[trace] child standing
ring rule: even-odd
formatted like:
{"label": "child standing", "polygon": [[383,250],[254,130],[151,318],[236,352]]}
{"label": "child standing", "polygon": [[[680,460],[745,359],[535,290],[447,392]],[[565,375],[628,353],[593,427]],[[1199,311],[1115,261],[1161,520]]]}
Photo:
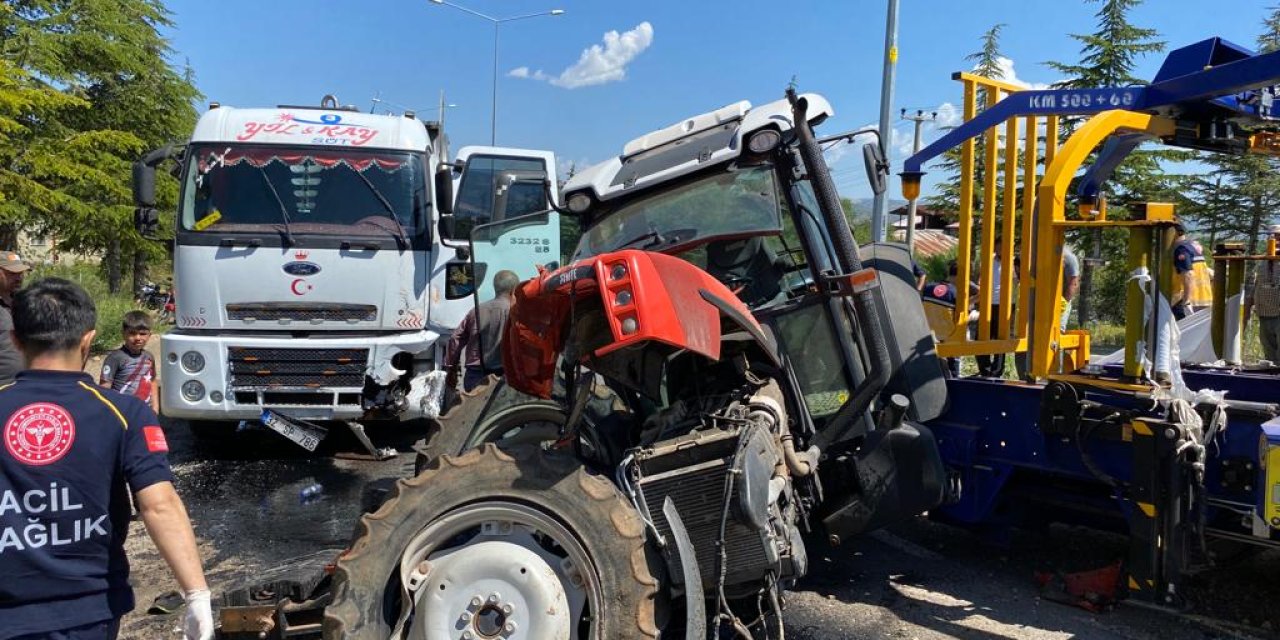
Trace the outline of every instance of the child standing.
{"label": "child standing", "polygon": [[127,395],[132,395],[148,403],[153,411],[159,412],[158,394],[156,388],[156,369],[153,357],[144,348],[152,334],[150,318],[146,312],[136,310],[125,313],[122,323],[124,342],[120,348],[109,353],[104,360],[99,381],[100,385]]}

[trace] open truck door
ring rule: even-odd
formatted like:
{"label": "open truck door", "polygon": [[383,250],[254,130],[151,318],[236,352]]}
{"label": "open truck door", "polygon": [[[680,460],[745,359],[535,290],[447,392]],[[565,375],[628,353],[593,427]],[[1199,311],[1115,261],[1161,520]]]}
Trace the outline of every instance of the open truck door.
{"label": "open truck door", "polygon": [[555,157],[548,151],[487,147],[463,147],[453,164],[457,169],[453,181],[456,194],[452,214],[442,217],[441,232],[446,243],[465,247],[457,259],[449,263],[447,298],[456,299],[475,295],[477,304],[493,297],[493,275],[502,270],[512,270],[523,280],[535,276],[539,267],[560,262],[560,215],[550,207],[558,197],[555,181]]}

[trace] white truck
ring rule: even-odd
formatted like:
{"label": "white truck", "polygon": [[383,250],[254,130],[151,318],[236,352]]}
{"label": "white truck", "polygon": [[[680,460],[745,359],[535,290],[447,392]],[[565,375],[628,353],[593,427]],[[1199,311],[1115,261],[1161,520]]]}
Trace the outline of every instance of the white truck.
{"label": "white truck", "polygon": [[[429,372],[441,368],[448,337],[475,302],[471,289],[478,284],[481,298],[491,294],[492,273],[509,267],[525,278],[560,258],[558,215],[547,208],[556,161],[550,152],[482,147],[464,148],[449,162],[447,140],[437,123],[420,121],[410,112],[402,116],[362,114],[327,95],[319,107],[282,106],[272,109],[238,109],[212,104],[185,144],[152,152],[134,166],[136,220],[145,233],[156,228],[155,168],[173,159],[181,186],[173,248],[177,327],[162,337],[162,414],[194,421],[259,420],[270,412],[303,420],[404,420],[422,416],[422,404],[410,400]],[[471,234],[490,227],[486,238],[502,251],[489,251],[486,264],[471,258]]]}

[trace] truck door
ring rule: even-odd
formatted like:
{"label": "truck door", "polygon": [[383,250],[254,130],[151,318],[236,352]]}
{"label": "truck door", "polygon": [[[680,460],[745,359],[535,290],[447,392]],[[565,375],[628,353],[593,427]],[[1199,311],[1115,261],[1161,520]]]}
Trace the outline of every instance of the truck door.
{"label": "truck door", "polygon": [[[493,297],[493,275],[502,270],[513,270],[523,281],[536,275],[537,267],[560,262],[560,215],[549,207],[548,196],[558,199],[554,156],[552,152],[490,147],[464,147],[458,152],[457,161],[464,167],[455,181],[455,205],[447,240],[464,241],[470,244],[472,286],[480,302]],[[548,190],[546,180],[552,181]]]}

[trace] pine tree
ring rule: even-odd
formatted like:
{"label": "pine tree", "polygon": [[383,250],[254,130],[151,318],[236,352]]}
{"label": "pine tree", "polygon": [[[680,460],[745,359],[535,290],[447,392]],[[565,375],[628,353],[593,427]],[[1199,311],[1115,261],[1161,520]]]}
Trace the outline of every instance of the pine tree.
{"label": "pine tree", "polygon": [[[0,74],[0,110],[9,108],[9,116],[21,125],[0,142],[0,243],[11,246],[19,231],[55,234],[60,251],[105,252],[104,264],[112,291],[119,290],[122,261],[133,258],[135,266],[146,267],[136,255],[159,252],[132,229],[131,162],[147,149],[185,136],[195,121],[192,103],[199,95],[188,76],[175,70],[167,61],[171,49],[158,30],[169,24],[167,11],[158,0],[12,0],[0,6]],[[162,207],[176,203],[177,184],[166,176],[157,184]],[[56,101],[43,105],[9,101],[10,92],[39,92]]]}
{"label": "pine tree", "polygon": [[[938,168],[950,176],[946,181],[938,184],[933,195],[926,197],[925,204],[930,208],[941,211],[958,212],[960,201],[960,170],[961,148],[957,146],[945,152],[938,164]],[[974,74],[997,80],[1003,80],[1004,69],[1001,64],[1003,56],[1000,50],[999,39],[1005,24],[995,24],[980,36],[981,47],[965,57],[965,61],[973,64],[971,70]],[[984,156],[985,136],[979,136],[975,141],[975,185],[981,185],[984,173],[981,160]],[[974,211],[981,211],[981,190],[976,187],[973,191]],[[985,105],[985,92],[979,91],[976,101],[979,114]]]}
{"label": "pine tree", "polygon": [[[1157,40],[1158,33],[1154,30],[1135,26],[1128,21],[1129,12],[1141,4],[1143,0],[1089,0],[1101,5],[1096,15],[1097,27],[1095,33],[1071,35],[1082,44],[1079,63],[1048,62],[1048,66],[1068,78],[1057,84],[1057,88],[1084,88],[1126,86],[1146,83],[1132,74],[1139,57],[1164,50],[1164,42]],[[1176,185],[1160,175],[1160,157],[1153,152],[1139,151],[1131,155],[1111,179],[1108,207],[1112,216],[1120,218],[1126,205],[1153,199],[1157,194],[1176,192]],[[1085,325],[1093,320],[1094,269],[1109,257],[1109,272],[1106,277],[1108,299],[1117,294],[1123,299],[1124,235],[1120,232],[1103,233],[1096,229],[1090,234],[1091,248],[1082,264],[1078,307],[1080,324]],[[1101,309],[1123,309],[1123,305],[1109,302],[1102,304]],[[1064,120],[1064,134],[1069,134],[1074,124]]]}

